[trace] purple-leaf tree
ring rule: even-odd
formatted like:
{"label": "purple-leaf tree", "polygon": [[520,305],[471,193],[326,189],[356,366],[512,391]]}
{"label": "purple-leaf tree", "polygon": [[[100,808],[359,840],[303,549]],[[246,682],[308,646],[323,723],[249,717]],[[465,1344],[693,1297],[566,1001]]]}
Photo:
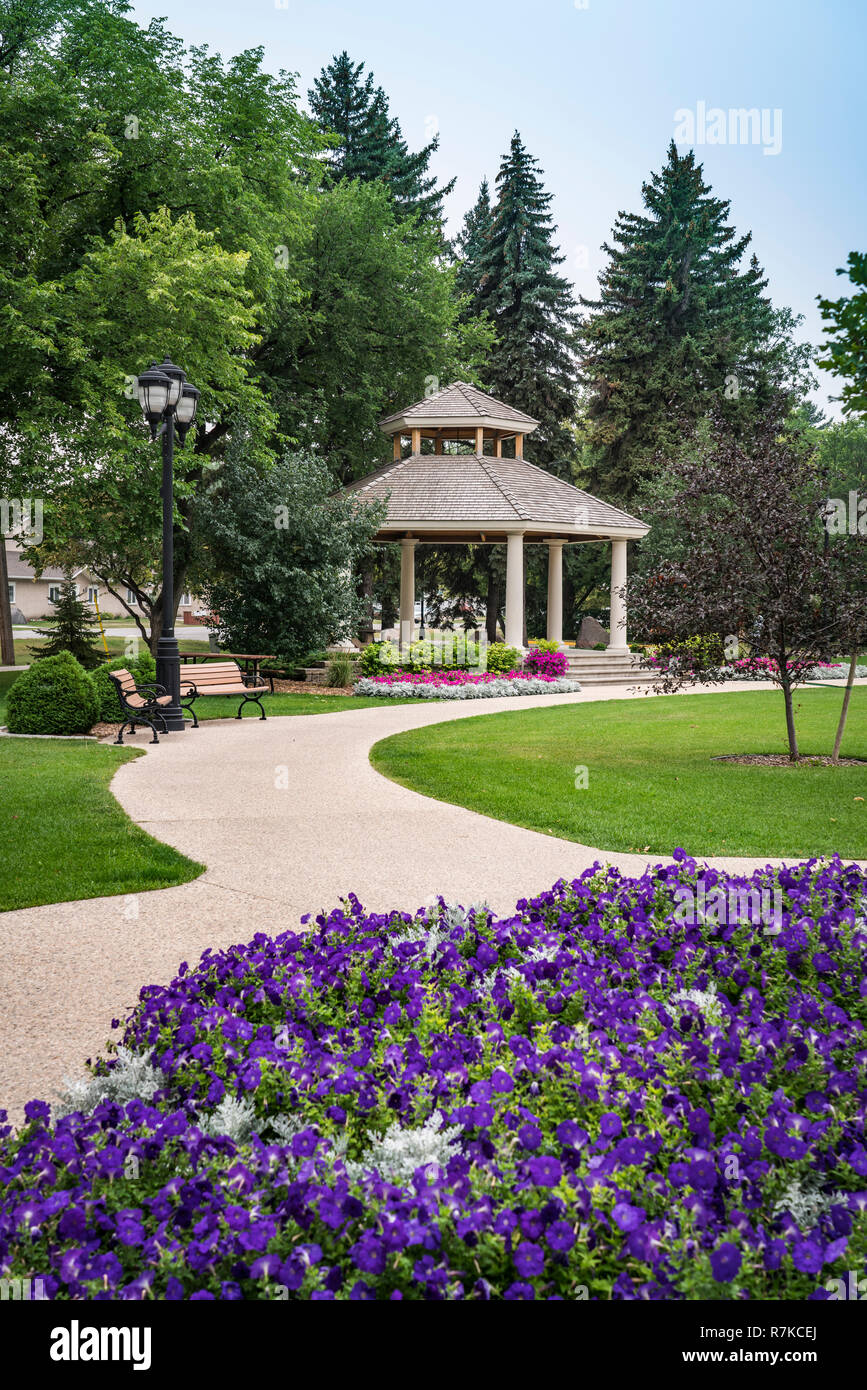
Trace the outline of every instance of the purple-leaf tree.
{"label": "purple-leaf tree", "polygon": [[832,535],[826,524],[828,504],[827,479],[803,444],[783,434],[780,416],[772,411],[747,440],[735,438],[716,420],[709,437],[696,437],[695,446],[665,465],[666,489],[656,489],[646,519],[653,525],[655,507],[662,531],[671,536],[673,521],[677,529],[668,553],[658,549],[625,586],[632,628],[658,647],[659,691],[671,692],[693,679],[718,683],[726,678],[724,666],[745,643],[751,656],[770,658],[769,676],[782,689],[790,759],[799,758],[792,693],[816,664],[850,649],[853,634],[863,628],[867,594],[866,546],[856,537]]}

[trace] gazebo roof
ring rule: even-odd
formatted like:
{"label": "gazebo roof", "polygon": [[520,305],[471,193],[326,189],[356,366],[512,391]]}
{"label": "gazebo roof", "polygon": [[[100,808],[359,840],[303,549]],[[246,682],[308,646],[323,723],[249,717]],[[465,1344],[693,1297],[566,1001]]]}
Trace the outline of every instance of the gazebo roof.
{"label": "gazebo roof", "polygon": [[510,532],[521,531],[529,541],[533,537],[572,541],[643,537],[649,529],[645,523],[575,487],[523,459],[477,454],[418,453],[389,463],[343,490],[369,501],[387,500],[388,513],[376,539],[393,540],[403,536],[433,541],[497,541]]}
{"label": "gazebo roof", "polygon": [[381,420],[380,427],[386,434],[393,435],[403,430],[460,427],[483,427],[508,433],[510,431],[529,435],[539,424],[534,418],[464,382],[456,381],[418,402]]}

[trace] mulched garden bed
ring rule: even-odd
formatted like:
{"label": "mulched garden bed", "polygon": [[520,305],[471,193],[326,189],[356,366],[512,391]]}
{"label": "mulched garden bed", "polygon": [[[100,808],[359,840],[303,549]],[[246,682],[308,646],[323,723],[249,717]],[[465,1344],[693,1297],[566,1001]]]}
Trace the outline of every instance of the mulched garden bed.
{"label": "mulched garden bed", "polygon": [[799,757],[795,763],[785,754],[765,755],[755,755],[722,755],[714,757],[712,761],[748,765],[759,765],[773,767],[788,767],[801,766],[809,764],[819,766],[867,766],[867,760],[855,758],[840,758],[835,765],[830,756],[808,755]]}

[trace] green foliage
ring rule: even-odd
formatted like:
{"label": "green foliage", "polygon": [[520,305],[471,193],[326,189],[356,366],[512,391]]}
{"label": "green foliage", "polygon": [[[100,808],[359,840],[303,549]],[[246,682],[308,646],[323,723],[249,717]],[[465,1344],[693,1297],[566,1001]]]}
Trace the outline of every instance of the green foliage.
{"label": "green foliage", "polygon": [[37,629],[38,634],[47,639],[44,644],[33,652],[34,660],[48,659],[67,651],[86,669],[92,669],[100,663],[100,652],[94,644],[97,636],[97,629],[90,612],[78,597],[76,586],[70,577],[61,584],[60,598],[53,601],[56,618],[54,625],[47,629]]}
{"label": "green foliage", "polygon": [[323,133],[335,139],[328,158],[328,184],[351,180],[380,182],[389,190],[401,218],[415,217],[421,222],[430,222],[438,226],[442,219],[442,200],[454,189],[455,178],[440,188],[428,171],[429,161],[438,149],[438,135],[415,155],[409,152],[397,119],[390,115],[387,96],[381,87],[375,87],[373,72],[364,73],[364,62],[353,64],[347,52],[343,52],[321,71],[308,95],[310,107]]}
{"label": "green foliage", "polygon": [[490,643],[487,648],[486,654],[487,660],[487,671],[495,673],[500,673],[515,670],[521,667],[522,657],[517,649],[504,643]]}
{"label": "green foliage", "polygon": [[573,352],[577,317],[571,284],[556,269],[565,259],[553,243],[553,221],[548,209],[553,195],[544,190],[537,162],[528,152],[516,130],[496,178],[497,198],[488,215],[483,190],[464,227],[462,242],[467,259],[462,272],[464,283],[477,287],[470,304],[489,315],[497,334],[484,374],[491,392],[540,421],[529,442],[533,462],[567,477],[575,442],[567,426],[575,411],[576,372]]}
{"label": "green foliage", "polygon": [[559,652],[561,649],[559,643],[555,641],[546,639],[531,639],[528,645],[531,647],[543,652]]}
{"label": "green foliage", "polygon": [[398,647],[393,643],[386,641],[376,641],[367,645],[362,652],[360,662],[361,674],[366,677],[384,674],[394,669],[399,659]]}
{"label": "green foliage", "polygon": [[367,550],[380,521],[382,508],[362,505],[356,498],[332,493],[333,481],[321,458],[290,453],[264,473],[257,470],[240,445],[232,450],[211,489],[199,500],[194,521],[207,553],[209,568],[203,579],[202,595],[209,608],[219,616],[219,643],[228,650],[278,652],[295,661],[311,649],[348,635],[358,616],[359,602],[349,570]]}
{"label": "green foliage", "polygon": [[795,345],[792,336],[798,322],[788,310],[775,310],[765,292],[767,282],[754,255],[741,269],[752,235],[737,236],[728,220],[730,203],[714,196],[692,151],[680,156],[672,141],[664,168],[642,186],[643,213],[619,213],[607,251],[609,262],[600,278],[598,300],[581,300],[589,311],[580,328],[582,380],[590,394],[583,434],[589,490],[629,504],[641,479],[654,471],[656,454],[672,455],[680,443],[684,426],[692,426],[714,406],[722,406],[732,422],[745,424],[761,416],[771,397],[783,393],[794,399],[812,380],[808,371],[812,349],[807,344]]}
{"label": "green foliage", "polygon": [[867,253],[851,252],[848,258],[846,270],[839,268],[837,275],[847,274],[851,284],[857,292],[848,297],[842,297],[835,301],[819,298],[819,305],[830,341],[823,345],[824,355],[818,359],[819,364],[845,379],[841,395],[845,414],[867,414]]}
{"label": "green foliage", "polygon": [[18,677],[10,689],[7,699],[7,725],[11,733],[69,735],[86,733],[99,717],[99,704],[93,679],[70,652],[62,652],[35,663]]}
{"label": "green foliage", "polygon": [[120,722],[124,717],[118,698],[116,685],[110,678],[109,672],[126,668],[138,683],[156,681],[156,664],[150,653],[145,647],[136,658],[119,657],[104,663],[91,673],[96,688],[99,705],[99,719],[104,722]]}

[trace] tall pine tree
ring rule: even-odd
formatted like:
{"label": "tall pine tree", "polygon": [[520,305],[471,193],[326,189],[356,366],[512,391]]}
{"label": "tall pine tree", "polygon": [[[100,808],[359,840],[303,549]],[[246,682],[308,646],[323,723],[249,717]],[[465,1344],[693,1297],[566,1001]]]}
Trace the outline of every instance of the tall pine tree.
{"label": "tall pine tree", "polygon": [[[575,439],[567,427],[575,411],[576,372],[574,341],[577,316],[572,286],[555,268],[565,260],[553,242],[553,221],[548,210],[553,196],[545,190],[538,172],[538,163],[526,150],[516,130],[496,178],[497,198],[485,231],[483,203],[477,203],[463,230],[469,246],[478,247],[473,268],[479,282],[478,307],[487,311],[497,330],[486,374],[491,393],[540,420],[539,427],[531,436],[529,454],[535,463],[568,478]],[[464,274],[471,274],[469,260]]]}
{"label": "tall pine tree", "polygon": [[787,392],[793,400],[802,387],[811,349],[794,345],[790,334],[797,322],[788,310],[775,310],[765,292],[767,282],[754,254],[741,269],[752,234],[738,236],[728,221],[730,203],[714,196],[692,151],[680,156],[672,140],[664,168],[643,185],[644,213],[619,213],[610,243],[602,247],[610,259],[600,279],[599,300],[581,300],[588,312],[580,328],[582,379],[590,394],[585,429],[589,489],[626,505],[633,499],[642,478],[652,472],[656,453],[673,453],[687,428],[720,403],[733,429],[749,423],[769,400]]}
{"label": "tall pine tree", "polygon": [[492,227],[492,212],[488,180],[484,178],[481,183],[477,200],[474,206],[466,213],[461,231],[455,240],[455,249],[458,256],[455,283],[456,292],[469,297],[465,313],[466,318],[478,313],[481,306],[482,286],[481,258],[487,246]]}
{"label": "tall pine tree", "polygon": [[438,135],[416,153],[410,153],[397,119],[390,115],[387,96],[361,61],[354,64],[345,50],[322,70],[308,94],[311,109],[321,129],[339,136],[339,143],[330,153],[326,183],[332,184],[348,179],[367,181],[381,180],[391,189],[396,207],[402,216],[417,214],[424,221],[442,222],[442,202],[454,187],[455,179],[439,188],[436,178],[428,173],[429,161],[438,148]]}

